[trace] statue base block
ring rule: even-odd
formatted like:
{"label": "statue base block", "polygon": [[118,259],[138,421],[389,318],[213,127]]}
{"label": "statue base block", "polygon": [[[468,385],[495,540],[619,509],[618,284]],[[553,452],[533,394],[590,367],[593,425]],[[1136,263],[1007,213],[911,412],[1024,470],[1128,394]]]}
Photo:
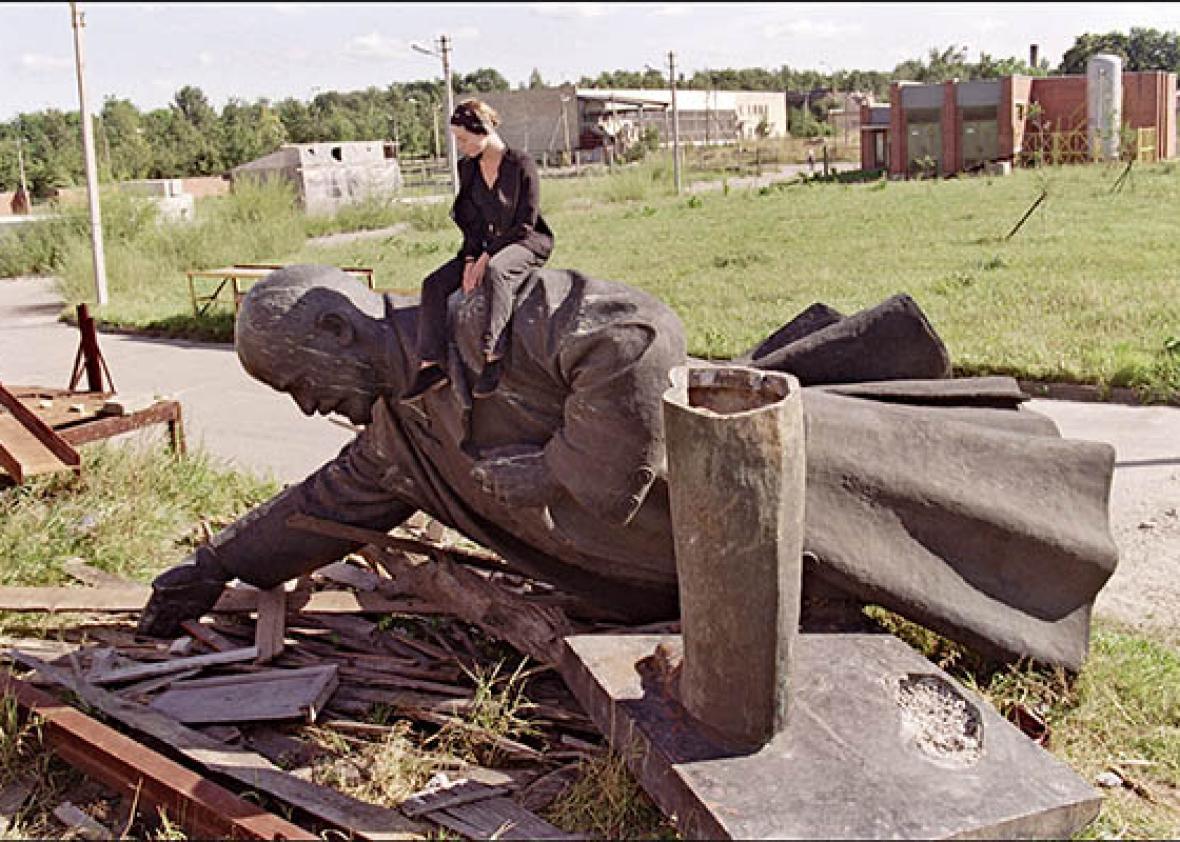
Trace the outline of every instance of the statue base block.
{"label": "statue base block", "polygon": [[[675,659],[683,649],[679,635],[583,635],[567,637],[562,672],[572,691],[646,790],[686,838],[776,839],[905,838],[1069,838],[1097,815],[1102,797],[1074,772],[1011,725],[978,695],[968,691],[900,640],[885,634],[801,634],[797,639],[787,727],[756,753],[734,751],[711,738],[674,698],[675,679],[658,670],[669,658],[652,656],[658,644]],[[734,687],[734,704],[742,704],[742,688]]]}

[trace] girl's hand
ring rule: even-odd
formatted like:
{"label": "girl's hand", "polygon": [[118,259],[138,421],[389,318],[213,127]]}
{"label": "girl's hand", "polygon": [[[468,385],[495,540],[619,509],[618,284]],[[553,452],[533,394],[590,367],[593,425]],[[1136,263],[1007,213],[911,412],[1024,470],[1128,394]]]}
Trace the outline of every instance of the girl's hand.
{"label": "girl's hand", "polygon": [[485,251],[474,263],[467,264],[464,269],[463,288],[465,293],[469,294],[476,288],[482,284],[490,257]]}

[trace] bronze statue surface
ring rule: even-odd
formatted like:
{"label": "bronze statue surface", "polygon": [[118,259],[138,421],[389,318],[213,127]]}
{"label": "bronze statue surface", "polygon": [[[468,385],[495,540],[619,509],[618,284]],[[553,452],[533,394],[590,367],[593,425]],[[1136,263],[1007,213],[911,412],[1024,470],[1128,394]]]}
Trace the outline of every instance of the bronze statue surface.
{"label": "bronze statue surface", "polygon": [[[634,622],[667,618],[677,613],[676,570],[669,509],[661,403],[671,369],[688,361],[682,323],[668,307],[642,291],[568,270],[538,269],[516,303],[500,386],[492,395],[473,401],[468,384],[477,359],[481,296],[452,298],[449,385],[408,405],[397,402],[415,367],[416,307],[398,306],[329,266],[296,266],[277,271],[249,291],[237,320],[237,352],[247,372],[293,397],[306,414],[339,412],[365,428],[334,460],[222,531],[185,563],[161,575],[140,626],[146,633],[169,634],[180,619],[204,613],[230,577],[267,588],[339,558],[357,546],[289,529],[285,518],[297,512],[387,531],[419,509],[498,553],[519,571],[579,597],[595,615]],[[804,589],[826,585],[860,600],[882,605],[981,650],[1078,668],[1086,654],[1090,605],[1118,561],[1106,518],[1114,451],[1108,445],[1062,440],[1050,420],[1019,408],[1024,396],[1011,378],[952,379],[946,350],[912,299],[901,295],[847,318],[826,307],[811,308],[742,360],[747,366],[791,372],[802,382],[807,468]]]}

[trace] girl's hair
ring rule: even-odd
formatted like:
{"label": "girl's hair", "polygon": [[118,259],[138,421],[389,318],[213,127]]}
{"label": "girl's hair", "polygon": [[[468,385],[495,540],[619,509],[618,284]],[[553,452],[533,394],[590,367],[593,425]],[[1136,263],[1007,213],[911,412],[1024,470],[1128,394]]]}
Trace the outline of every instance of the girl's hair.
{"label": "girl's hair", "polygon": [[461,101],[456,107],[450,119],[450,124],[461,127],[475,134],[487,135],[500,123],[498,114],[487,103],[475,98]]}

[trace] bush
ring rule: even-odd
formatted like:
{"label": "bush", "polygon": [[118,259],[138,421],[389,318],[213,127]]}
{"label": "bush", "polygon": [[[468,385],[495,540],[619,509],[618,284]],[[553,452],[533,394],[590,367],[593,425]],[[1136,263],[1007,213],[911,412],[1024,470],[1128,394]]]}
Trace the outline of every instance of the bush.
{"label": "bush", "polygon": [[[113,305],[138,307],[171,300],[181,303],[188,295],[182,278],[185,271],[248,262],[269,262],[299,250],[304,240],[304,222],[292,188],[281,182],[237,181],[232,194],[203,203],[195,223],[160,221],[150,201],[113,193],[103,198],[104,232],[108,287]],[[91,300],[93,277],[89,241],[83,234],[62,245],[62,257],[54,270],[61,277],[60,290],[68,302]]]}

